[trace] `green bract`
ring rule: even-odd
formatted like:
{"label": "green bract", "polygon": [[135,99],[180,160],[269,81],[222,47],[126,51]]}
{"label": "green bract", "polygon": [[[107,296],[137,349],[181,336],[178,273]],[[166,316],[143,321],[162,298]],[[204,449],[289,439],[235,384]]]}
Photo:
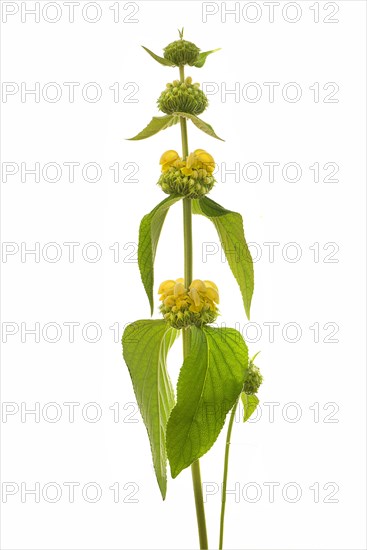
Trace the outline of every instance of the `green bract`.
{"label": "green bract", "polygon": [[158,181],[158,185],[161,187],[162,191],[168,194],[174,194],[190,198],[199,198],[207,194],[213,187],[215,183],[215,178],[204,170],[203,169],[199,175],[184,176],[179,169],[173,167],[161,175]]}
{"label": "green bract", "polygon": [[165,319],[169,324],[169,325],[177,329],[180,329],[192,326],[202,327],[207,324],[213,323],[216,319],[218,315],[218,310],[213,311],[209,307],[205,307],[201,312],[191,312],[188,306],[183,306],[178,309],[162,304],[159,308]]}
{"label": "green bract", "polygon": [[[193,84],[191,77],[184,78],[184,65],[202,67],[208,55],[218,50],[201,52],[196,45],[183,39],[181,30],[180,40],[170,43],[164,50],[164,57],[160,57],[144,46],[145,51],[160,64],[167,67],[179,67],[179,79],[167,85],[157,101],[159,109],[166,115],[153,118],[132,140],[145,139],[180,123],[182,146],[182,156],[170,145],[160,158],[161,172],[158,183],[162,191],[169,195],[141,220],[138,247],[138,265],[152,315],[154,308],[154,263],[160,235],[169,209],[180,201],[183,206],[184,260],[184,278],[164,280],[159,287],[161,320],[138,320],[127,326],[122,336],[123,354],[131,379],[139,408],[148,433],[155,472],[162,497],[166,497],[168,459],[173,479],[191,465],[201,549],[208,549],[199,460],[214,444],[230,412],[225,456],[219,550],[223,544],[224,509],[228,467],[229,445],[237,404],[242,399],[244,411],[243,420],[248,420],[259,403],[256,394],[262,382],[262,375],[253,362],[254,358],[249,361],[247,346],[241,334],[232,328],[218,328],[212,325],[218,316],[219,292],[209,273],[201,278],[193,277],[193,246],[192,213],[204,216],[213,224],[233,275],[238,284],[246,314],[249,319],[254,285],[253,262],[246,242],[242,215],[227,209],[205,196],[214,188],[215,159],[203,148],[193,150],[189,155],[187,128],[188,120],[207,137],[219,138],[210,124],[197,117],[208,107],[208,101],[199,84]],[[183,360],[178,379],[176,397],[166,366],[168,351],[180,334],[183,340]],[[178,234],[172,233],[171,243],[174,247],[180,239]],[[200,270],[209,270],[205,263]],[[169,254],[165,263],[171,264]]]}

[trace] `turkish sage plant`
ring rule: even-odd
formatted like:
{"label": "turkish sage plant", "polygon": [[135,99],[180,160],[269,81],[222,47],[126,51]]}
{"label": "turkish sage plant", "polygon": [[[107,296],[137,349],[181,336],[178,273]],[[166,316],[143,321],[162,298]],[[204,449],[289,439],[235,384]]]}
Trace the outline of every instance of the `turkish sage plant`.
{"label": "turkish sage plant", "polygon": [[[241,292],[245,312],[249,319],[254,283],[253,263],[245,238],[241,214],[225,208],[207,197],[215,185],[215,160],[204,148],[190,151],[188,141],[188,123],[192,122],[194,126],[208,136],[219,139],[211,125],[199,118],[208,105],[208,99],[191,76],[185,76],[185,66],[202,68],[209,55],[218,50],[203,52],[194,44],[183,39],[183,29],[179,39],[166,46],[162,57],[143,47],[155,61],[169,68],[178,68],[178,78],[167,84],[157,101],[158,108],[164,115],[153,118],[143,130],[131,139],[138,140],[148,138],[172,126],[179,125],[182,139],[182,153],[169,149],[160,155],[161,172],[157,182],[166,197],[142,219],[139,232],[138,261],[141,276],[152,314],[154,309],[154,263],[158,242],[167,213],[172,205],[181,201],[183,209],[184,273],[182,278],[171,264],[168,278],[158,288],[161,318],[138,320],[127,326],[122,337],[123,355],[128,368],[139,408],[149,436],[154,468],[162,499],[166,498],[168,460],[172,478],[176,478],[184,469],[191,467],[199,534],[200,548],[207,549],[208,545],[199,460],[214,444],[225,423],[227,415],[231,410],[225,452],[219,548],[222,548],[228,465],[229,445],[237,404],[242,400],[246,421],[259,403],[256,394],[262,380],[259,370],[249,358],[247,346],[240,332],[232,328],[219,327],[214,324],[218,315],[219,291],[214,281],[193,278],[193,249],[192,214],[202,216],[214,225],[230,268]],[[172,345],[180,335],[183,341],[183,361],[175,392],[167,368],[167,356]]]}

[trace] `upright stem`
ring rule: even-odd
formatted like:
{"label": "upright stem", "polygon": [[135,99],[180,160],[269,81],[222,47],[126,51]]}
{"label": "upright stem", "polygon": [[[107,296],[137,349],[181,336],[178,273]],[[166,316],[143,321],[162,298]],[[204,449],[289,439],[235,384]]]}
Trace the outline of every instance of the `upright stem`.
{"label": "upright stem", "polygon": [[222,488],[222,498],[220,524],[219,550],[223,549],[224,523],[225,511],[226,503],[227,481],[228,474],[229,452],[230,448],[231,436],[236,411],[239,400],[238,397],[232,409],[229,422],[227,434],[225,451],[224,466]]}
{"label": "upright stem", "polygon": [[[208,544],[202,486],[199,459],[191,465],[192,478],[197,518],[200,546],[200,550],[208,550]],[[184,240],[184,280],[185,288],[189,287],[192,281],[193,263],[192,228],[192,208],[191,199],[184,198],[183,201],[183,218]],[[185,118],[181,116],[180,120],[182,144],[182,155],[184,161],[189,153],[188,147],[187,122]],[[183,351],[184,359],[190,353],[190,328],[183,329]],[[181,83],[184,81],[184,66],[179,66]]]}
{"label": "upright stem", "polygon": [[203,498],[201,477],[200,466],[199,460],[196,460],[191,466],[192,479],[194,492],[197,520],[199,536],[200,548],[202,550],[208,550],[208,543],[206,527],[205,511],[204,506]]}

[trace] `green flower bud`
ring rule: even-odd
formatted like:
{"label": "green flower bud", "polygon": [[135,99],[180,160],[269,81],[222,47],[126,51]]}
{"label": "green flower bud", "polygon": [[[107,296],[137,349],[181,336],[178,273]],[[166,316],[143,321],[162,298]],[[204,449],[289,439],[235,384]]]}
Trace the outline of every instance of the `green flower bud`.
{"label": "green flower bud", "polygon": [[191,66],[194,65],[198,58],[200,50],[196,45],[191,42],[182,39],[171,43],[164,49],[164,58],[166,59],[175,65],[178,66],[187,64]]}
{"label": "green flower bud", "polygon": [[193,199],[202,197],[211,191],[216,181],[212,175],[209,175],[204,178],[200,177],[200,171],[194,170],[190,177],[184,176],[180,171],[173,167],[166,172],[162,173],[157,183],[166,194],[176,194]]}
{"label": "green flower bud", "polygon": [[259,388],[263,381],[263,377],[260,372],[259,368],[255,365],[252,360],[250,360],[244,385],[243,390],[246,394],[251,395],[258,393]]}
{"label": "green flower bud", "polygon": [[184,112],[197,115],[203,112],[208,107],[208,100],[203,91],[186,79],[185,84],[178,81],[173,81],[173,87],[167,88],[163,91],[157,101],[158,107],[161,111],[167,114],[171,114],[175,112]]}

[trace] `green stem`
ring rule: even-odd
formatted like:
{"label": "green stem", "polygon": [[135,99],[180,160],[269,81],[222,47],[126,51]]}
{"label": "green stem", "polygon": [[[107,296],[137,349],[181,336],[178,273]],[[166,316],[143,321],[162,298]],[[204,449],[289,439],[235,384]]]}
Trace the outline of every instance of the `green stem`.
{"label": "green stem", "polygon": [[199,536],[200,548],[202,550],[208,550],[208,543],[206,527],[206,523],[204,505],[203,498],[201,477],[200,466],[199,460],[196,460],[191,466],[192,478],[194,493],[196,509],[197,520]]}
{"label": "green stem", "polygon": [[183,212],[184,234],[184,256],[185,260],[184,265],[184,280],[185,288],[189,288],[192,281],[193,260],[192,239],[192,216],[191,199],[186,199],[186,197],[183,201]]}
{"label": "green stem", "polygon": [[222,488],[222,501],[221,508],[220,527],[219,550],[223,549],[224,523],[225,512],[226,502],[227,482],[228,472],[229,454],[231,439],[231,435],[237,407],[239,401],[239,397],[238,397],[232,409],[229,422],[227,434],[225,451],[224,466]]}
{"label": "green stem", "polygon": [[[185,198],[183,201],[183,218],[184,240],[184,282],[185,288],[189,288],[192,281],[193,271],[193,256],[192,233],[192,204],[190,199]],[[208,544],[202,486],[199,460],[196,460],[191,466],[192,477],[197,519],[200,545],[200,549],[204,550],[208,549]],[[188,146],[187,123],[186,119],[182,116],[180,120],[182,144],[182,155],[184,161],[189,153]],[[185,359],[190,351],[190,328],[182,329],[183,335],[183,354]],[[181,83],[184,81],[184,66],[179,66]]]}

